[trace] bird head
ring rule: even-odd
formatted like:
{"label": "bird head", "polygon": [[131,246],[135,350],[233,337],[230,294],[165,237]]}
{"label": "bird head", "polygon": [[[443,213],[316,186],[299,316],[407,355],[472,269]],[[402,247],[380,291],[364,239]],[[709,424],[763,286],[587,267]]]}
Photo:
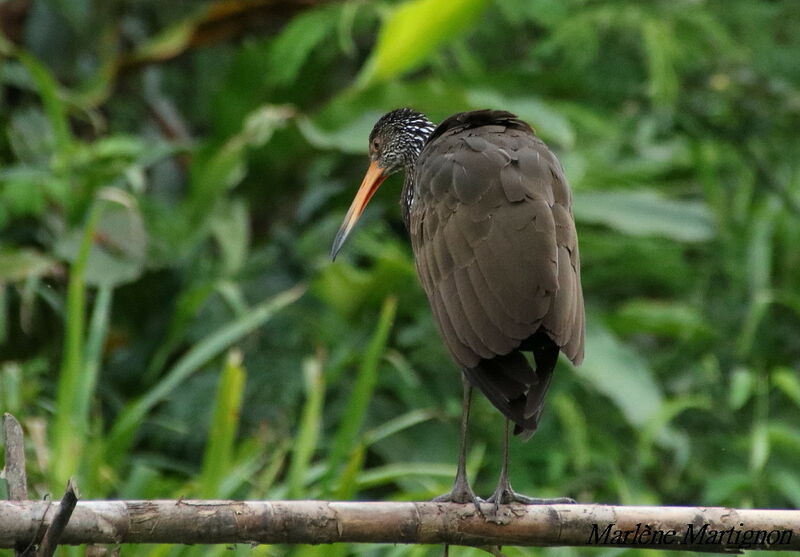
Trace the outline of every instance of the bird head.
{"label": "bird head", "polygon": [[378,120],[369,136],[369,154],[371,163],[340,228],[334,241],[331,252],[331,258],[334,259],[371,198],[386,178],[399,170],[412,172],[417,159],[427,139],[434,130],[434,125],[425,115],[409,108],[400,108],[387,113]]}

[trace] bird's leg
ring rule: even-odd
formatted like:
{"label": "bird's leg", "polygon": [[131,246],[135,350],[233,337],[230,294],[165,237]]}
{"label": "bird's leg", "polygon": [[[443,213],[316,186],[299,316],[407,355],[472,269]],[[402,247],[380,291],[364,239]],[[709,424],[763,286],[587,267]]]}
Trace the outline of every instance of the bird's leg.
{"label": "bird's leg", "polygon": [[511,486],[508,475],[509,451],[509,420],[505,419],[503,450],[503,461],[500,476],[496,490],[486,501],[494,504],[496,514],[500,504],[517,503],[532,505],[557,504],[575,504],[574,500],[566,497],[545,499],[547,498],[533,498],[515,492]]}
{"label": "bird's leg", "polygon": [[473,503],[478,513],[483,514],[480,508],[480,504],[481,500],[474,494],[469,484],[466,472],[467,434],[468,421],[471,401],[472,386],[462,373],[463,392],[459,455],[456,478],[452,490],[448,493],[437,497],[432,500],[436,502]]}

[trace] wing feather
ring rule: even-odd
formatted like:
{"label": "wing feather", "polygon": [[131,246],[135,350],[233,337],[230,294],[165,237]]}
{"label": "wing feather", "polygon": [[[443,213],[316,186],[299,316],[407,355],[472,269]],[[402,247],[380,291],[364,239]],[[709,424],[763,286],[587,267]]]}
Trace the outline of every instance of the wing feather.
{"label": "wing feather", "polygon": [[[576,363],[582,359],[584,339],[584,314],[577,240],[571,208],[571,195],[560,164],[544,143],[533,135],[529,127],[508,113],[482,111],[454,116],[439,126],[417,161],[410,230],[418,271],[444,340],[456,360],[466,368],[477,368],[480,362],[512,354],[542,328],[557,347]],[[505,400],[503,412],[525,417],[528,430],[533,410],[540,411],[546,385],[532,389],[538,380],[523,377],[526,367],[519,365],[520,377],[506,375],[496,386],[491,399],[496,405]],[[524,406],[512,412],[507,405],[513,399]],[[524,393],[536,391],[535,401]],[[482,374],[481,382],[492,381]]]}

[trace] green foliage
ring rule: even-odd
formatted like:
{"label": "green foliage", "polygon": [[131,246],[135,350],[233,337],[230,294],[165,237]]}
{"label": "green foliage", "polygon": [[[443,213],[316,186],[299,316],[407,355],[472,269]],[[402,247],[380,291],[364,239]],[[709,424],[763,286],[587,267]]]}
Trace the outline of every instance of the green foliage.
{"label": "green foliage", "polygon": [[77,255],[71,268],[70,281],[67,288],[65,346],[58,386],[54,415],[55,419],[53,426],[54,449],[53,484],[58,485],[65,485],[67,480],[77,471],[78,461],[74,456],[81,454],[84,440],[88,432],[87,407],[78,400],[85,397],[85,391],[92,392],[94,385],[93,377],[88,372],[90,368],[84,366],[83,350],[84,326],[84,312],[86,288],[86,270],[91,249],[101,211],[101,205],[97,203],[90,208]]}
{"label": "green foliage", "polygon": [[110,461],[118,461],[127,453],[139,424],[151,409],[166,398],[190,376],[232,344],[272,317],[276,311],[297,300],[304,290],[296,287],[277,295],[268,301],[247,309],[243,315],[200,339],[170,368],[165,372],[164,376],[143,395],[123,408],[108,435],[107,441],[106,456]]}
{"label": "green foliage", "polygon": [[[353,447],[357,445],[358,437],[364,423],[369,404],[373,397],[377,382],[380,359],[385,351],[388,338],[396,312],[397,300],[389,297],[383,306],[378,324],[365,352],[354,383],[349,405],[341,417],[341,422],[332,441],[330,454],[327,460],[328,474],[325,479],[329,486],[333,484],[333,480],[338,472],[338,468],[346,457],[353,452]],[[337,494],[338,498],[352,496],[346,482],[339,480],[340,489],[327,489],[329,495]],[[349,476],[344,474],[344,479]]]}
{"label": "green foliage", "polygon": [[574,210],[576,218],[588,223],[599,223],[631,235],[660,235],[677,241],[692,242],[709,241],[713,236],[713,222],[711,216],[703,203],[665,199],[649,191],[592,191],[582,195],[575,201]]}
{"label": "green foliage", "polygon": [[663,401],[662,391],[653,378],[652,373],[644,359],[637,353],[622,344],[601,325],[591,322],[587,325],[586,340],[586,351],[593,356],[575,371],[586,381],[592,384],[597,391],[605,395],[616,404],[630,423],[635,426],[642,426],[659,411]]}
{"label": "green foliage", "polygon": [[[456,111],[493,107],[515,111],[559,154],[574,191],[588,319],[586,359],[582,367],[559,366],[540,429],[531,442],[511,444],[514,487],[542,496],[570,495],[581,501],[779,507],[800,505],[800,425],[800,141],[800,14],[791,0],[619,1],[549,0],[336,2],[290,14],[267,3],[212,2],[187,11],[184,4],[121,1],[111,10],[82,1],[32,3],[19,32],[0,21],[0,96],[0,409],[12,411],[28,429],[33,496],[59,492],[72,475],[86,498],[169,498],[174,497],[424,499],[447,491],[454,473],[460,399],[458,372],[442,345],[420,288],[397,207],[398,179],[389,179],[376,195],[335,265],[328,258],[331,240],[367,164],[367,134],[383,111],[411,105],[439,120]],[[475,397],[468,468],[480,495],[491,492],[500,460],[500,416],[485,400]],[[437,555],[442,548],[344,546],[232,549],[239,555]],[[140,546],[125,551],[139,555],[223,555],[227,548]],[[505,550],[508,555],[549,554],[582,555],[581,550]]]}
{"label": "green foliage", "polygon": [[241,353],[235,351],[229,353],[219,381],[207,446],[199,479],[199,492],[202,498],[212,499],[225,497],[220,488],[233,464],[233,453],[240,416],[245,380],[245,371],[242,367]]}
{"label": "green foliage", "polygon": [[319,438],[325,390],[324,378],[319,360],[309,359],[304,364],[303,368],[306,391],[306,399],[293,447],[287,480],[288,484],[287,497],[297,499],[304,497],[305,485],[314,451],[320,442]]}
{"label": "green foliage", "polygon": [[440,44],[462,33],[472,25],[486,7],[487,0],[454,0],[444,3],[433,0],[409,0],[395,8],[381,28],[372,57],[361,74],[360,82],[365,85],[393,78],[408,70],[418,66],[429,57]]}

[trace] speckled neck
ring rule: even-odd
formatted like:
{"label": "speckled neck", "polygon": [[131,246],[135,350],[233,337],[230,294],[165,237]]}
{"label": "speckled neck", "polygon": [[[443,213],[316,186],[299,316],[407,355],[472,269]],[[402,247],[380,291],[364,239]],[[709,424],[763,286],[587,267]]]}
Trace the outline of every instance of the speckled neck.
{"label": "speckled neck", "polygon": [[429,125],[417,127],[415,131],[415,140],[412,144],[406,155],[403,167],[404,175],[404,183],[401,192],[400,202],[403,219],[407,229],[410,227],[410,211],[415,199],[415,194],[416,166],[420,155],[429,137],[433,134],[434,128],[433,124],[428,120]]}

